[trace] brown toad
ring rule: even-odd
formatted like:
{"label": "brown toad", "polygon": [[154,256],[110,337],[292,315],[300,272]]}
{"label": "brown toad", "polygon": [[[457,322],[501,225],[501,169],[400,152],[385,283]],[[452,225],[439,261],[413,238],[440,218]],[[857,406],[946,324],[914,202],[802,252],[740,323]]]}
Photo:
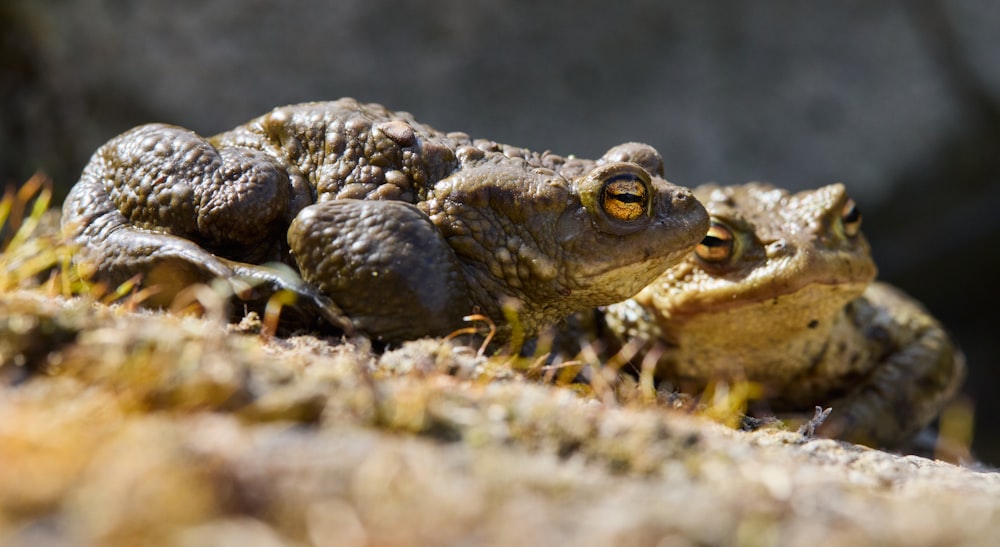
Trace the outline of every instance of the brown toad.
{"label": "brown toad", "polygon": [[861,214],[840,183],[792,195],[772,186],[754,183],[740,186],[703,186],[694,190],[711,214],[712,225],[706,238],[686,260],[673,267],[629,301],[608,307],[604,320],[623,341],[638,338],[650,352],[662,352],[654,375],[687,393],[697,393],[715,379],[744,379],[761,384],[774,411],[809,411],[816,405],[831,406],[833,411],[821,433],[868,444],[896,445],[932,420],[963,379],[964,361],[939,323],[915,301],[888,285],[874,282],[877,271],[861,229]]}
{"label": "brown toad", "polygon": [[[242,299],[254,299],[283,288],[294,290],[302,304],[345,329],[354,327],[386,343],[447,333],[461,326],[464,315],[477,311],[496,321],[500,340],[517,331],[527,336],[573,312],[628,298],[689,252],[708,230],[707,214],[689,191],[662,180],[662,160],[653,148],[635,142],[616,146],[596,161],[533,152],[458,133],[443,133],[381,106],[344,99],[335,102],[299,104],[280,108],[235,129],[207,139],[180,127],[158,124],[140,126],[112,139],[95,153],[63,206],[63,224],[80,246],[79,261],[93,277],[115,285],[139,273],[161,288],[158,304],[168,304],[182,287],[216,278],[229,279]],[[284,274],[263,265],[274,261],[293,267],[295,273]]]}

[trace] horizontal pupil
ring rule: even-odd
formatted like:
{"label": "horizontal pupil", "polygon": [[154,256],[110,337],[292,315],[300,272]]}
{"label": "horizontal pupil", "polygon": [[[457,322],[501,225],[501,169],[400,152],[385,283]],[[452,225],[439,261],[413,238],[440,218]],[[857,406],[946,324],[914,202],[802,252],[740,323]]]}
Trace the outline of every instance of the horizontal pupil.
{"label": "horizontal pupil", "polygon": [[636,194],[626,193],[620,194],[614,194],[613,198],[624,203],[641,203],[643,200],[642,196]]}
{"label": "horizontal pupil", "polygon": [[720,247],[725,245],[726,243],[724,240],[713,236],[707,236],[702,240],[701,244],[707,247]]}

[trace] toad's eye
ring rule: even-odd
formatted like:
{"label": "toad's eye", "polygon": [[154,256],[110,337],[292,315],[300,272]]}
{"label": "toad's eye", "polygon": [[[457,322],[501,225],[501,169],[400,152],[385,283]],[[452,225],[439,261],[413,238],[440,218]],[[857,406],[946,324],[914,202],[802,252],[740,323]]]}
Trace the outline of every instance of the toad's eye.
{"label": "toad's eye", "polygon": [[605,180],[601,198],[602,207],[607,214],[620,221],[632,221],[647,213],[649,204],[649,192],[647,184],[637,175],[632,173],[618,173]]}
{"label": "toad's eye", "polygon": [[854,237],[859,234],[862,220],[862,215],[857,205],[852,198],[847,200],[842,209],[840,219],[844,234],[849,237]]}
{"label": "toad's eye", "polygon": [[639,232],[650,226],[655,219],[653,212],[657,206],[657,192],[650,175],[642,168],[629,162],[610,162],[597,166],[578,182],[580,202],[586,209],[600,231],[619,236],[623,236]]}
{"label": "toad's eye", "polygon": [[719,262],[727,260],[732,256],[734,248],[734,239],[733,232],[723,224],[713,221],[704,239],[696,246],[695,251],[696,255],[702,260],[709,262]]}

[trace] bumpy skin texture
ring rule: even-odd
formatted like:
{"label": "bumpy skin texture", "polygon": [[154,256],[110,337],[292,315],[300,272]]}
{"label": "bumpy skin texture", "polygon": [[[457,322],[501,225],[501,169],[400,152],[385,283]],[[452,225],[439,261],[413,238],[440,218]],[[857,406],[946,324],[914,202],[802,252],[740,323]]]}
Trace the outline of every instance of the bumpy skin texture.
{"label": "bumpy skin texture", "polygon": [[[593,161],[536,153],[459,133],[442,133],[415,121],[409,114],[346,99],[281,107],[229,132],[207,139],[178,127],[159,124],[140,126],[111,140],[96,152],[63,206],[63,223],[82,248],[78,260],[92,276],[115,285],[139,273],[161,288],[158,304],[166,304],[189,283],[217,278],[230,280],[239,297],[250,300],[284,287],[299,293],[302,305],[340,327],[354,327],[387,342],[446,333],[463,326],[462,316],[477,311],[497,321],[501,340],[516,330],[527,336],[575,311],[628,298],[687,253],[702,238],[708,225],[707,213],[688,191],[663,181],[660,155],[649,146],[630,142],[611,149],[603,158]],[[280,261],[295,270],[291,275],[259,265]]]}
{"label": "bumpy skin texture", "polygon": [[777,411],[810,411],[815,405],[832,406],[833,412],[820,433],[867,444],[895,446],[932,420],[957,388],[964,374],[964,360],[943,329],[918,303],[887,284],[873,283],[877,271],[860,228],[860,215],[840,184],[792,195],[771,186],[757,183],[731,187],[703,186],[695,191],[711,214],[713,224],[705,241],[683,262],[671,268],[631,300],[607,308],[605,322],[621,340],[636,340],[652,355],[659,355],[655,375],[687,392],[697,393],[714,379],[745,379],[763,384],[769,404]]}

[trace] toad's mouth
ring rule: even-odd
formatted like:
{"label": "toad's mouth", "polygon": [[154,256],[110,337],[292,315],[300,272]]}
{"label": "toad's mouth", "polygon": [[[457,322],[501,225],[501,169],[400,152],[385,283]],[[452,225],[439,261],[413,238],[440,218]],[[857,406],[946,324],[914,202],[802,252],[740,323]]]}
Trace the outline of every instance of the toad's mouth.
{"label": "toad's mouth", "polygon": [[666,306],[671,308],[671,315],[689,315],[707,312],[732,310],[751,306],[772,304],[777,301],[788,302],[802,301],[824,306],[827,300],[845,303],[860,295],[877,277],[877,267],[867,254],[856,250],[819,251],[808,248],[780,257],[770,257],[763,263],[748,270],[732,270],[728,272],[713,272],[700,265],[693,258],[667,274],[674,277],[678,284],[663,291]]}
{"label": "toad's mouth", "polygon": [[715,313],[739,313],[752,309],[770,308],[775,320],[779,318],[784,310],[792,308],[814,309],[825,308],[840,308],[861,295],[872,282],[872,278],[852,279],[805,279],[772,285],[768,285],[745,289],[737,293],[692,293],[690,298],[675,301],[670,313],[671,318],[678,319]]}
{"label": "toad's mouth", "polygon": [[693,244],[688,248],[682,248],[666,254],[660,253],[649,253],[640,259],[625,263],[619,262],[589,263],[580,267],[575,276],[577,286],[573,292],[579,296],[589,295],[593,306],[609,305],[630,298],[654,281],[668,268],[691,252]]}
{"label": "toad's mouth", "polygon": [[570,254],[582,258],[576,262],[573,276],[583,287],[608,283],[629,286],[623,299],[635,294],[667,270],[688,257],[702,239],[707,228],[707,215],[692,206],[690,210],[682,211],[676,216],[659,220],[647,231],[629,236],[607,236],[590,239],[587,243],[573,242]]}

